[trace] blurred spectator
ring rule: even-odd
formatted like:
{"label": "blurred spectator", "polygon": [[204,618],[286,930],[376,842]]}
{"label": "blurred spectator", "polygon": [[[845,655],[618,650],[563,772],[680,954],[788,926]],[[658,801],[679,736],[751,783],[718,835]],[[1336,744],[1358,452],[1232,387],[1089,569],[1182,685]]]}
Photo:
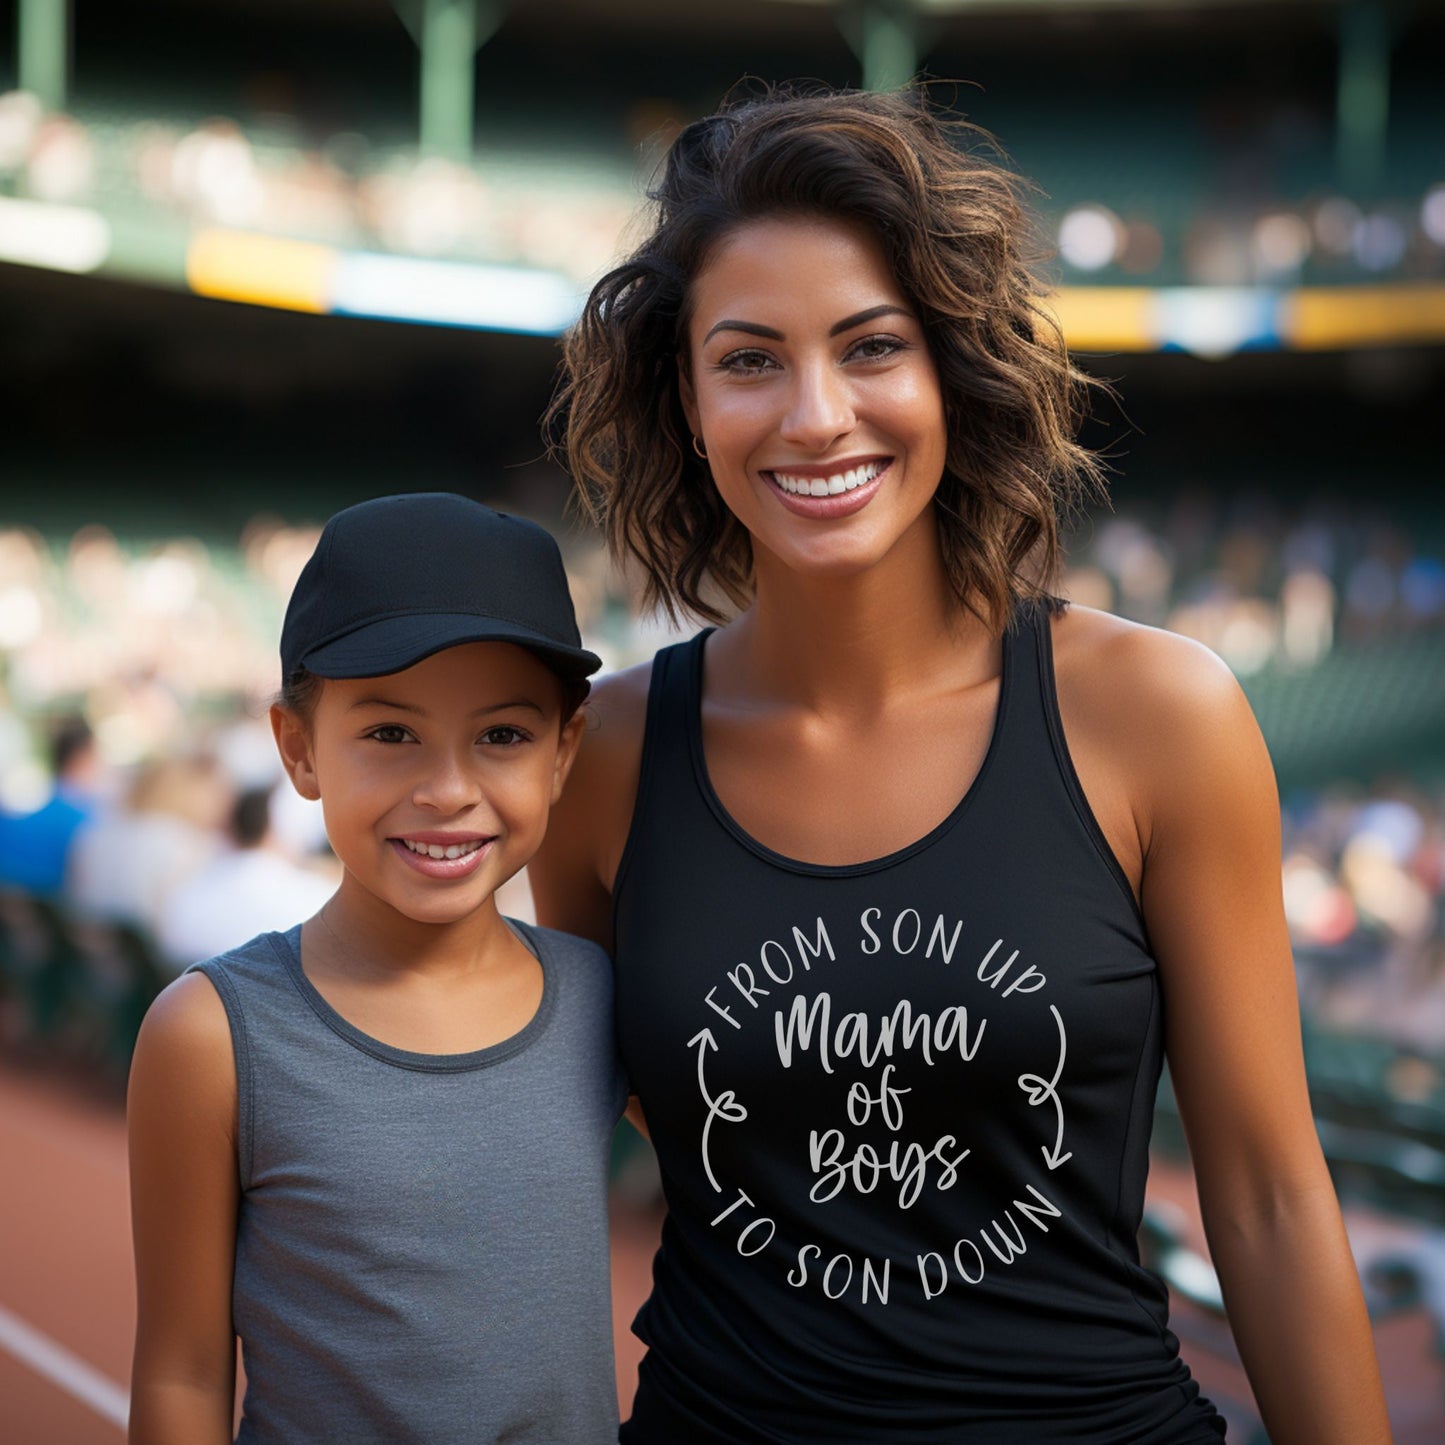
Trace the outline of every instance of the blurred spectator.
{"label": "blurred spectator", "polygon": [[40,122],[34,134],[26,174],[28,195],[39,200],[61,203],[73,201],[85,196],[94,184],[96,164],[92,137],[80,122],[67,115],[47,115]]}
{"label": "blurred spectator", "polygon": [[40,895],[59,893],[65,881],[68,861],[76,834],[97,811],[96,791],[100,768],[94,739],[88,724],[79,717],[70,717],[59,723],[51,739],[50,760],[53,789],[50,796],[38,809],[18,815],[0,811],[0,882]]}
{"label": "blurred spectator", "polygon": [[1290,798],[1284,810],[1283,867],[1284,903],[1305,1000],[1314,1019],[1341,1029],[1369,1032],[1400,1045],[1435,1052],[1445,1036],[1445,916],[1442,910],[1445,798],[1415,787],[1383,786],[1358,792],[1341,787]]}
{"label": "blurred spectator", "polygon": [[225,223],[241,225],[255,223],[263,206],[263,187],[256,168],[252,146],[240,128],[227,118],[214,118],[203,123],[178,142],[172,154],[172,185],[176,198],[191,207],[198,215]]}
{"label": "blurred spectator", "polygon": [[232,792],[214,759],[205,755],[152,762],[137,773],[125,805],[104,815],[80,832],[75,842],[68,879],[69,898],[79,912],[95,919],[132,925],[154,935],[167,894],[211,859],[219,846],[219,835]]}
{"label": "blurred spectator", "polygon": [[241,792],[233,807],[229,823],[230,846],[173,891],[162,906],[158,939],[163,954],[179,969],[249,940],[259,933],[289,928],[314,914],[334,892],[334,884],[319,873],[297,866],[276,847],[270,824],[270,797],[267,789],[255,788]]}

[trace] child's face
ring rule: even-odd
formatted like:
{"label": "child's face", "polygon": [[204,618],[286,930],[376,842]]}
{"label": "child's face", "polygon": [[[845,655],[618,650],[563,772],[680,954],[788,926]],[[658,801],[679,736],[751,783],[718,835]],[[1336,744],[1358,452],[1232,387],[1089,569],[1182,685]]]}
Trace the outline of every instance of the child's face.
{"label": "child's face", "polygon": [[580,713],[561,726],[562,684],[531,652],[511,644],[481,642],[446,649],[401,672],[374,679],[326,679],[309,722],[282,708],[273,708],[272,721],[284,762],[299,793],[322,801],[328,837],[347,874],[347,886],[360,887],[410,920],[434,924],[456,923],[487,903],[497,888],[522,868],[541,844],[551,804],[559,796],[584,726]]}

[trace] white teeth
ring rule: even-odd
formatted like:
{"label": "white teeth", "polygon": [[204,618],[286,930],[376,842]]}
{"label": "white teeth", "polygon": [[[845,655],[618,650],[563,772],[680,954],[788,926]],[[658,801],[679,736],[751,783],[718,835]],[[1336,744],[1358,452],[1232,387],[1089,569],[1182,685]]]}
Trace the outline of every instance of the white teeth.
{"label": "white teeth", "polygon": [[780,472],[773,472],[772,477],[781,489],[792,495],[821,497],[849,492],[874,479],[888,464],[883,461],[873,461],[826,478],[793,476]]}
{"label": "white teeth", "polygon": [[414,853],[434,859],[455,859],[477,851],[483,845],[480,840],[458,845],[449,845],[427,844],[401,839],[405,846]]}

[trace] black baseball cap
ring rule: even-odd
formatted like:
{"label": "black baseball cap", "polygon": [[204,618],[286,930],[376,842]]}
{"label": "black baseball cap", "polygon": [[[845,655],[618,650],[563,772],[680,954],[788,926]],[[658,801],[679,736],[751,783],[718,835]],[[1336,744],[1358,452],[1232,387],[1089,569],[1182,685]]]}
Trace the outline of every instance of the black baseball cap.
{"label": "black baseball cap", "polygon": [[361,678],[397,673],[445,648],[474,641],[503,641],[529,648],[562,677],[581,681],[601,667],[601,658],[582,647],[560,551],[546,529],[457,494],[433,492],[385,496],[348,507],[330,517],[292,592],[281,633],[282,676],[289,681],[303,670],[324,678]]}

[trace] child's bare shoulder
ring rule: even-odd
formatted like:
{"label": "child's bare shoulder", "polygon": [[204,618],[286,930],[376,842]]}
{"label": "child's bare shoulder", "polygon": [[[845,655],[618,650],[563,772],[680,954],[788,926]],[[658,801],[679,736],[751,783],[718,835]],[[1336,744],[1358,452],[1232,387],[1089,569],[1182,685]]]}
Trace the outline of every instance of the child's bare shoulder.
{"label": "child's bare shoulder", "polygon": [[188,972],[168,985],[151,1004],[139,1032],[130,1072],[128,1103],[133,1148],[152,1130],[160,1130],[182,1154],[182,1145],[211,1138],[230,1147],[233,1143],[238,1092],[231,1028],[224,1002],[213,983],[200,972]]}
{"label": "child's bare shoulder", "polygon": [[230,1052],[230,1031],[226,1010],[215,985],[202,973],[193,971],[182,975],[164,988],[151,1005],[142,1025],[137,1047],[155,1054],[208,1056],[214,1053],[218,1045],[225,1044],[224,1057]]}

